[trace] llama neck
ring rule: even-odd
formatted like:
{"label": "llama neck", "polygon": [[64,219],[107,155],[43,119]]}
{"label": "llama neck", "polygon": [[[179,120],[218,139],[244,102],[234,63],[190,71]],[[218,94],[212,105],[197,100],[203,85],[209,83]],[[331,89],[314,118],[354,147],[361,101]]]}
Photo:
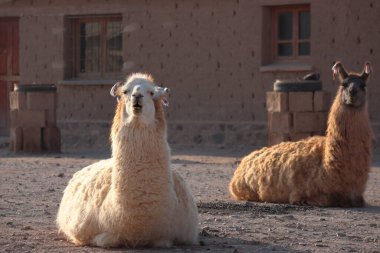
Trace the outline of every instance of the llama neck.
{"label": "llama neck", "polygon": [[156,118],[156,122],[151,125],[145,125],[137,119],[125,124],[121,113],[117,110],[114,120],[111,134],[112,144],[112,157],[114,164],[112,171],[112,189],[117,201],[128,201],[128,197],[151,192],[162,193],[162,184],[170,185],[166,183],[172,180],[169,168],[170,150],[166,138],[166,125],[164,121],[164,114],[162,119]]}
{"label": "llama neck", "polygon": [[363,173],[362,169],[369,170],[371,155],[371,147],[372,131],[371,129],[366,105],[359,109],[349,108],[341,105],[340,98],[340,92],[338,92],[329,114],[327,132],[325,147],[324,160],[325,168],[332,170],[355,170],[359,173]]}

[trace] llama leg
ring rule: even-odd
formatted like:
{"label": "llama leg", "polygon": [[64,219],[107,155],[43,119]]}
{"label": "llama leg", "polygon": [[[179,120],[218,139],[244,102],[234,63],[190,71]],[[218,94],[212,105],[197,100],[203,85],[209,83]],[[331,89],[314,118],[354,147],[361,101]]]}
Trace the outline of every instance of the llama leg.
{"label": "llama leg", "polygon": [[309,197],[305,200],[305,204],[311,206],[317,206],[322,207],[331,206],[329,198],[322,194],[321,194],[317,196],[311,196]]}
{"label": "llama leg", "polygon": [[170,248],[173,244],[173,242],[171,240],[167,239],[161,239],[159,240],[158,240],[154,242],[153,243],[153,247],[158,248]]}
{"label": "llama leg", "polygon": [[352,207],[363,207],[365,205],[365,201],[363,197],[364,196],[356,196],[354,197],[353,197],[352,201],[351,205],[352,203]]}
{"label": "llama leg", "polygon": [[91,242],[92,245],[104,248],[116,247],[120,245],[120,243],[117,236],[113,234],[107,232],[103,232],[103,233],[96,235],[92,241]]}

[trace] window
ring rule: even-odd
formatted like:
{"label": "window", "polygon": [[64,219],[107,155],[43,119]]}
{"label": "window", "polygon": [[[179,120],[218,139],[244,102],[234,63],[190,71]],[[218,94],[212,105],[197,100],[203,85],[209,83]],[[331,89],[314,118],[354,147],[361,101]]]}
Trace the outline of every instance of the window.
{"label": "window", "polygon": [[275,61],[288,60],[298,60],[310,56],[310,6],[308,5],[294,6],[278,7],[272,8],[272,19],[274,27],[273,30],[273,49]]}
{"label": "window", "polygon": [[72,36],[73,66],[72,76],[77,77],[104,78],[111,77],[116,73],[121,72],[123,62],[122,55],[122,37],[121,16],[108,16],[100,17],[74,17],[72,20]]}

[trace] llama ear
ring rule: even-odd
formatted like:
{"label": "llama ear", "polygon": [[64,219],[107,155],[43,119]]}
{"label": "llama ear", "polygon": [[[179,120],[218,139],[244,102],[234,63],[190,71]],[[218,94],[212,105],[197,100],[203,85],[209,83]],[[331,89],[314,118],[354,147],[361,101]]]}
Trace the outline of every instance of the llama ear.
{"label": "llama ear", "polygon": [[117,91],[118,89],[122,84],[122,82],[118,82],[114,84],[110,91],[110,95],[114,97],[118,97]]}
{"label": "llama ear", "polygon": [[161,99],[162,102],[164,106],[168,106],[169,104],[168,100],[167,99],[169,95],[170,91],[170,89],[166,87],[162,87],[156,86],[155,91],[154,99]]}
{"label": "llama ear", "polygon": [[347,78],[348,76],[347,72],[346,71],[343,66],[343,64],[339,61],[337,62],[336,62],[332,68],[333,74],[333,78],[335,81],[336,76],[340,76],[339,77],[341,81]]}
{"label": "llama ear", "polygon": [[372,72],[372,67],[370,63],[370,62],[367,61],[365,64],[365,65],[360,77],[364,82],[366,82],[369,76]]}

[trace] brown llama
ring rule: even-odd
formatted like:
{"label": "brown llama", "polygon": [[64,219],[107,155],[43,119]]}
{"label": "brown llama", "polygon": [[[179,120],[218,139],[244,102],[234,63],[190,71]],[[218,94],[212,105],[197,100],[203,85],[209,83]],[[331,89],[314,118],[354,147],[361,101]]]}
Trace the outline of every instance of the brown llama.
{"label": "brown llama", "polygon": [[371,147],[372,133],[368,113],[366,94],[366,83],[371,71],[370,63],[366,63],[362,73],[347,73],[342,64],[338,61],[333,67],[334,78],[338,74],[340,81],[340,86],[330,110],[326,136],[315,136],[296,142],[284,142],[274,146],[261,149],[253,152],[244,158],[236,170],[230,183],[229,190],[233,197],[238,200],[299,204],[318,206],[358,207],[364,205],[363,193],[365,189],[371,162]]}

